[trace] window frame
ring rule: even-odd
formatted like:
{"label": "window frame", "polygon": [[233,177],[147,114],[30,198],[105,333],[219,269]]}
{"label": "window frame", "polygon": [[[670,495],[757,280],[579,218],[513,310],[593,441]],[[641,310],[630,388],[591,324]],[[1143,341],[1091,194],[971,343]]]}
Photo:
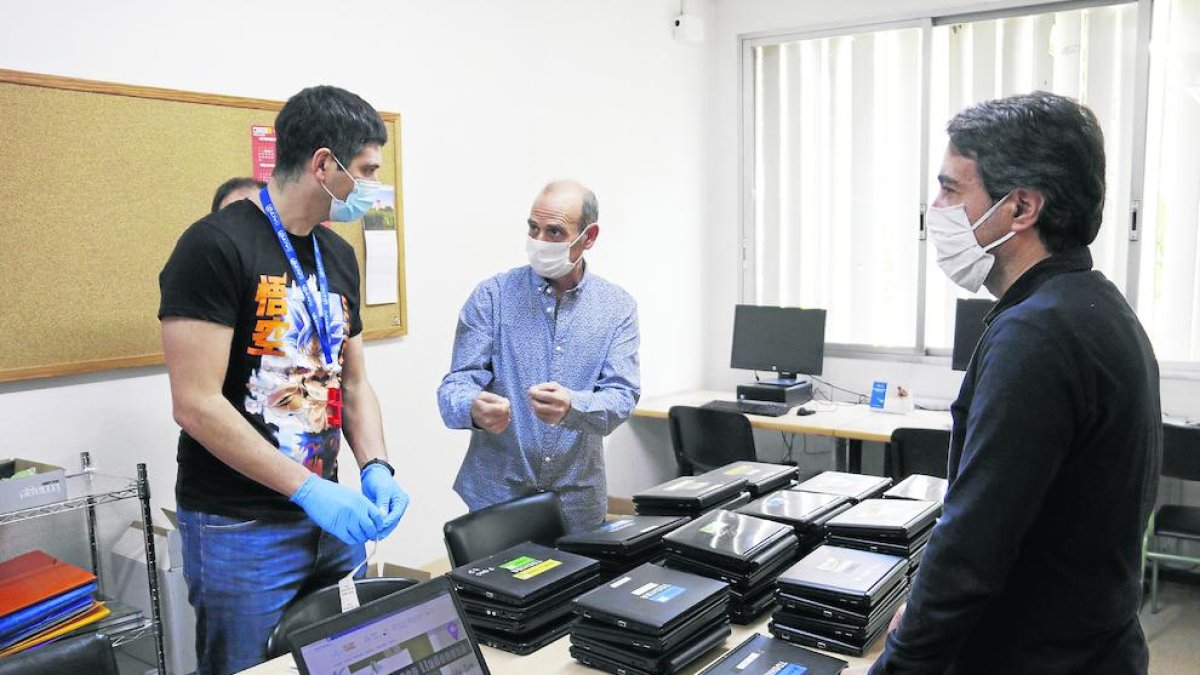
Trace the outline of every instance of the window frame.
{"label": "window frame", "polygon": [[[1145,182],[1148,123],[1151,30],[1153,18],[1153,0],[1070,0],[1055,2],[1025,2],[1005,7],[912,15],[864,23],[850,22],[803,29],[776,30],[739,35],[738,65],[740,102],[739,117],[739,249],[737,258],[738,302],[752,302],[756,292],[756,155],[757,85],[754,50],[759,47],[798,41],[920,27],[922,35],[920,84],[921,88],[920,170],[922,184],[927,186],[919,204],[919,221],[915,226],[918,243],[915,348],[879,347],[864,344],[826,343],[826,356],[845,358],[875,359],[943,365],[948,359],[950,349],[928,347],[926,333],[928,246],[923,217],[934,196],[928,193],[930,114],[933,28],[940,26],[1126,4],[1136,6],[1137,20],[1134,74],[1130,191],[1130,208],[1124,228],[1128,243],[1124,285],[1126,299],[1136,313],[1142,252],[1139,226]],[[1160,368],[1173,376],[1200,380],[1200,361],[1160,362]]]}

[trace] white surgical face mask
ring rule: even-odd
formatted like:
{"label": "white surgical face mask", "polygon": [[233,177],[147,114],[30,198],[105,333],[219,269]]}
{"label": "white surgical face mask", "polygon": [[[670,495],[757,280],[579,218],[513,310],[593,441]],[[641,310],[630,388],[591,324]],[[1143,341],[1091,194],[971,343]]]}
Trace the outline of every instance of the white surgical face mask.
{"label": "white surgical face mask", "polygon": [[925,219],[927,231],[936,249],[938,265],[951,280],[963,288],[973,293],[979,290],[995,262],[994,254],[988,253],[1015,235],[1015,231],[1011,231],[986,247],[981,246],[974,233],[1000,206],[1010,196],[1011,192],[993,204],[973,225],[969,220],[963,204],[942,208],[932,207],[928,209]]}
{"label": "white surgical face mask", "polygon": [[323,183],[322,186],[331,197],[330,212],[329,220],[333,222],[351,222],[361,219],[375,203],[382,184],[378,182],[357,178],[350,174],[337,158],[333,156],[337,164],[354,182],[354,186],[345,200],[339,200]]}
{"label": "white surgical face mask", "polygon": [[527,237],[526,244],[526,250],[530,265],[535,273],[544,278],[554,280],[565,276],[570,273],[582,258],[582,254],[574,263],[570,259],[570,249],[585,236],[588,228],[584,228],[583,232],[574,240],[570,242],[549,242]]}

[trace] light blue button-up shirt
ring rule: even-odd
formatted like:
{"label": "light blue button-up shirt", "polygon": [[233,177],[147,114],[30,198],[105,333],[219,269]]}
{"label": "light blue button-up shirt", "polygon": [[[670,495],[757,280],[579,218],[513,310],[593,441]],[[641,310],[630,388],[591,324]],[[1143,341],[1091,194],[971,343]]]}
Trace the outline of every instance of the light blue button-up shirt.
{"label": "light blue button-up shirt", "polygon": [[[544,490],[560,494],[569,528],[573,531],[598,526],[606,514],[607,496],[602,440],[629,417],[640,395],[636,303],[625,290],[587,271],[581,283],[557,300],[552,286],[526,265],[489,278],[477,287],[460,312],[450,370],[438,389],[439,408],[448,428],[472,430],[469,447],[453,488],[473,510]],[[570,391],[571,407],[559,425],[549,425],[536,418],[527,395],[531,385],[555,381]],[[505,431],[496,435],[474,427],[470,412],[473,400],[483,389],[506,398],[511,402],[511,423]]]}

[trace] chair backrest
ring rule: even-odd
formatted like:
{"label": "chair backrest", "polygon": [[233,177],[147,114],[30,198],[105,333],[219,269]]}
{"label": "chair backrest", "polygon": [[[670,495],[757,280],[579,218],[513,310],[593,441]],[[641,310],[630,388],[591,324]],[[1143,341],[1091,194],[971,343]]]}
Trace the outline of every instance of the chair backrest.
{"label": "chair backrest", "polygon": [[744,460],[757,461],[752,427],[748,418],[740,413],[685,406],[673,406],[668,411],[669,427],[673,449],[681,476],[706,472],[733,462]]}
{"label": "chair backrest", "polygon": [[1200,427],[1164,424],[1162,465],[1161,474],[1168,477],[1193,481],[1200,481]]}
{"label": "chair backrest", "polygon": [[949,430],[941,430],[914,428],[899,428],[892,433],[887,461],[889,475],[895,481],[899,481],[913,474],[922,474],[943,478],[947,478],[950,435]]}
{"label": "chair backrest", "polygon": [[119,675],[114,651],[108,635],[94,633],[89,635],[56,641],[42,647],[22,652],[0,659],[0,675],[27,675],[35,673],[87,673],[91,675]]}
{"label": "chair backrest", "polygon": [[496,553],[519,543],[529,541],[551,547],[567,530],[559,496],[551,492],[543,492],[477,510],[445,523],[444,528],[445,543],[452,567],[456,567]]}
{"label": "chair backrest", "polygon": [[[286,608],[280,621],[269,636],[267,646],[268,658],[274,658],[290,652],[292,647],[287,635],[299,629],[311,625],[342,612],[339,587],[335,584],[317,590],[295,601]],[[420,583],[410,578],[398,577],[379,577],[356,580],[355,584],[360,604],[365,604]]]}

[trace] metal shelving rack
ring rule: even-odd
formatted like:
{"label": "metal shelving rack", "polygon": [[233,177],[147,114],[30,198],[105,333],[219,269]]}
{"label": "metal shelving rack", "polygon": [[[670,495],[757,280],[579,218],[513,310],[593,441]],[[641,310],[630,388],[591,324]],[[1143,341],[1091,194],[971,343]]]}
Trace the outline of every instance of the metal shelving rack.
{"label": "metal shelving rack", "polygon": [[137,479],[97,472],[92,466],[89,452],[82,452],[80,456],[81,472],[66,476],[68,499],[53,504],[0,514],[0,526],[69,511],[85,510],[92,570],[102,593],[104,589],[96,530],[96,506],[136,498],[140,504],[151,612],[151,616],[138,624],[108,634],[115,647],[153,634],[159,675],[167,675],[161,612],[161,601],[150,505],[150,490],[144,462],[137,464]]}

